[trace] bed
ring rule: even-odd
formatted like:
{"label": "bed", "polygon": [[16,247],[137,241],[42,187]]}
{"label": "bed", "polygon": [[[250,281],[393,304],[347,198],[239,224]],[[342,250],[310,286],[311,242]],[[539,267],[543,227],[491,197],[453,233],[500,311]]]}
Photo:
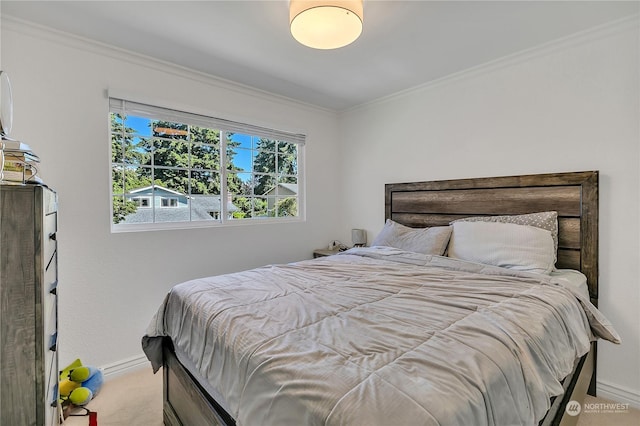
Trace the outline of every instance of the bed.
{"label": "bed", "polygon": [[[619,336],[597,309],[598,289],[598,175],[597,171],[391,184],[385,185],[385,223],[408,231],[408,235],[446,228],[455,229],[443,256],[384,246],[354,249],[337,256],[262,268],[180,284],[168,294],[143,339],[143,347],[155,370],[164,367],[164,424],[386,424],[392,419],[395,424],[559,424],[576,417],[564,415],[568,400],[580,401],[588,389],[595,395],[595,336],[618,342]],[[517,268],[511,269],[464,259],[464,229],[483,229],[493,236],[497,216],[515,217],[540,212],[557,212],[557,236],[548,243],[548,233],[513,224],[544,239],[544,244],[553,244],[555,267],[580,271],[587,280],[583,295],[558,283],[561,279]]]}

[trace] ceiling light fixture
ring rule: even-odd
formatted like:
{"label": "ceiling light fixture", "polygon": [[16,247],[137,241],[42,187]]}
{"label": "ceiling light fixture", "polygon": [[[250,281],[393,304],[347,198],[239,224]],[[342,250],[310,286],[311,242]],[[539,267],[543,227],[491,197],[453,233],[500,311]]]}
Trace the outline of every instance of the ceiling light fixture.
{"label": "ceiling light fixture", "polygon": [[350,44],[361,35],[363,23],[363,0],[290,0],[290,27],[292,35],[297,41],[306,46],[318,49],[336,49]]}

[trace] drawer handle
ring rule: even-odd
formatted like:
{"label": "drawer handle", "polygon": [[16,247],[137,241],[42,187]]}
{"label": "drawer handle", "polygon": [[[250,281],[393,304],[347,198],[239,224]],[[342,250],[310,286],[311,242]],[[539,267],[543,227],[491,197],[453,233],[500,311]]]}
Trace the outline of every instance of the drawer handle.
{"label": "drawer handle", "polygon": [[57,407],[58,403],[58,398],[59,394],[58,389],[58,384],[56,383],[51,390],[52,390],[54,399],[52,401],[50,405],[52,407]]}
{"label": "drawer handle", "polygon": [[56,241],[57,237],[56,238],[56,233],[54,232],[55,233],[50,233],[49,235],[49,239],[54,240],[52,241]]}
{"label": "drawer handle", "polygon": [[50,287],[51,287],[50,291],[49,292],[50,294],[55,295],[57,294],[57,286],[58,282],[57,280],[53,282]]}
{"label": "drawer handle", "polygon": [[51,336],[49,350],[55,352],[57,348],[57,332]]}

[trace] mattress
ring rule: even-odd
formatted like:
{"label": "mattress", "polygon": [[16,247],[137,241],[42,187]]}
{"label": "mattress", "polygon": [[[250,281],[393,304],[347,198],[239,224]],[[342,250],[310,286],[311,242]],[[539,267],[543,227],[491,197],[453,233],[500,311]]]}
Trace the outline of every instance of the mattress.
{"label": "mattress", "polygon": [[575,360],[589,351],[590,342],[598,337],[620,342],[615,330],[587,298],[553,276],[519,272],[451,259],[380,247],[353,249],[341,255],[283,265],[274,265],[233,274],[195,280],[175,286],[160,307],[143,338],[143,346],[156,371],[162,364],[159,338],[169,335],[180,359],[215,394],[239,425],[324,424],[455,424],[492,425],[537,423],[548,410],[550,397],[562,394],[561,380],[572,371]]}

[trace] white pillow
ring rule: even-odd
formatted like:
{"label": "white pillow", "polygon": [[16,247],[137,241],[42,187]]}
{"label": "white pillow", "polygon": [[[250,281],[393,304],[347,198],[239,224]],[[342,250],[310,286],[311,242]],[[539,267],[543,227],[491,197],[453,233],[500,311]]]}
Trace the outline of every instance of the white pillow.
{"label": "white pillow", "polygon": [[442,226],[427,228],[411,228],[388,219],[383,228],[373,241],[371,246],[386,246],[429,255],[443,255],[446,249],[452,230],[451,226]]}
{"label": "white pillow", "polygon": [[548,211],[543,212],[515,215],[485,216],[469,217],[458,219],[452,222],[465,221],[477,221],[494,222],[509,223],[532,226],[550,231],[554,242],[554,258],[557,262],[558,236],[558,213],[555,211]]}
{"label": "white pillow", "polygon": [[554,244],[550,231],[531,226],[497,222],[452,222],[453,231],[448,248],[448,257],[517,270],[547,274],[554,268]]}

